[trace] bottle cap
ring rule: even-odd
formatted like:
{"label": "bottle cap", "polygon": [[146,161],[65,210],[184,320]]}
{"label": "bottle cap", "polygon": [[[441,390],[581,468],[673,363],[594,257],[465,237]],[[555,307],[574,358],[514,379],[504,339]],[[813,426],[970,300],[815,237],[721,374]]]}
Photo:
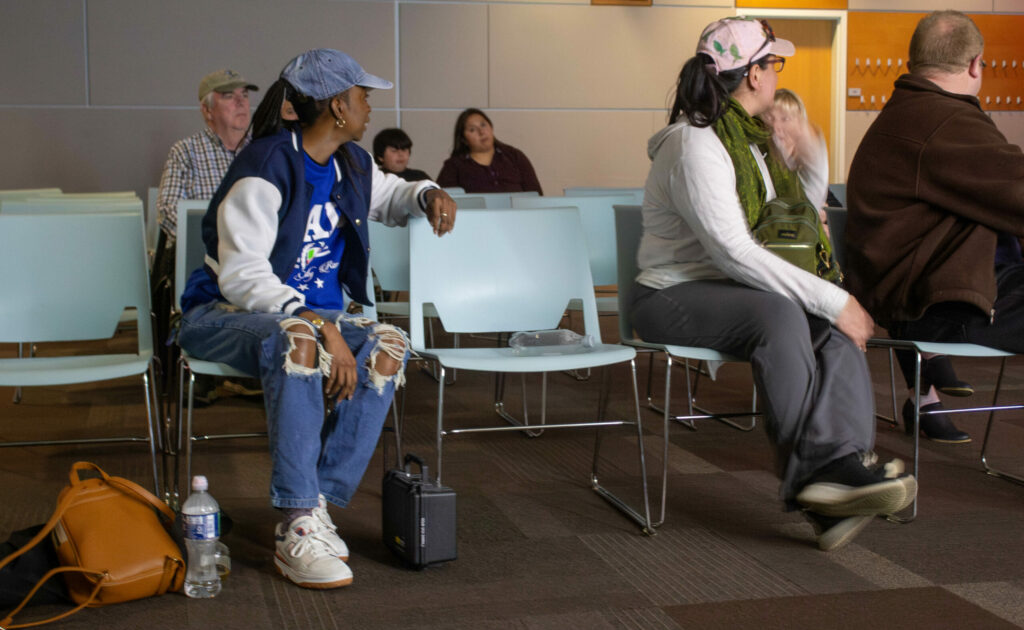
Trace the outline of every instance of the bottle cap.
{"label": "bottle cap", "polygon": [[195,475],[192,480],[191,486],[193,492],[204,492],[208,490],[208,482],[207,478],[203,475]]}

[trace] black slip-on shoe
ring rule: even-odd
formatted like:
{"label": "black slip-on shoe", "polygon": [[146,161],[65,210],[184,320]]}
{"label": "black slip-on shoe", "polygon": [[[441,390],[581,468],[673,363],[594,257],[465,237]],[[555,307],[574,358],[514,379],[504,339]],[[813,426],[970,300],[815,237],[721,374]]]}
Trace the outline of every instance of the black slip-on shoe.
{"label": "black slip-on shoe", "polygon": [[[942,413],[925,415],[926,412],[941,411],[945,410],[941,402],[921,406],[920,427],[923,435],[928,439],[940,443],[955,444],[970,443],[972,439],[970,435],[956,427],[948,414]],[[905,432],[909,435],[913,435],[913,401],[909,399],[905,402],[902,410]]]}

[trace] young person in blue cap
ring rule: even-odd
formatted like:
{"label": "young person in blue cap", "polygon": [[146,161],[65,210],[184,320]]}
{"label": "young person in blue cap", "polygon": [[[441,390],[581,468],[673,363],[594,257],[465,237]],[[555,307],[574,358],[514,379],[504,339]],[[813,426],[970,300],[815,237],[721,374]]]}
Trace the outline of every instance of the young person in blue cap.
{"label": "young person in blue cap", "polygon": [[[451,198],[430,181],[411,183],[381,172],[368,153],[355,143],[365,134],[371,108],[366,98],[371,89],[390,89],[393,83],[365,72],[354,59],[334,49],[315,49],[293,59],[267,93],[255,115],[252,144],[236,158],[212,200],[203,222],[205,265],[191,274],[182,299],[181,346],[196,358],[223,362],[261,378],[264,390],[272,461],[270,502],[283,513],[275,533],[275,567],[299,586],[324,589],[350,585],[349,553],[326,508],[327,501],[345,507],[356,490],[375,447],[396,387],[403,383],[408,340],[400,329],[344,313],[344,292],[359,303],[370,304],[366,289],[369,253],[368,220],[404,226],[409,216],[427,216],[438,237],[453,229],[457,209]],[[298,121],[281,121],[282,100],[292,102]]]}

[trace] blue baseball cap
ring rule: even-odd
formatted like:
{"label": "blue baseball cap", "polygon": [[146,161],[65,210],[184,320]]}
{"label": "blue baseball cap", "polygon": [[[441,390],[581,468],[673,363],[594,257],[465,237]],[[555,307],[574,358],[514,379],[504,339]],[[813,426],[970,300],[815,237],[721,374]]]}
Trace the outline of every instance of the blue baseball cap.
{"label": "blue baseball cap", "polygon": [[321,48],[312,50],[298,56],[289,62],[281,72],[280,78],[285,79],[298,91],[317,100],[330,98],[356,85],[369,88],[391,89],[394,85],[389,81],[368,73],[349,55],[333,49]]}

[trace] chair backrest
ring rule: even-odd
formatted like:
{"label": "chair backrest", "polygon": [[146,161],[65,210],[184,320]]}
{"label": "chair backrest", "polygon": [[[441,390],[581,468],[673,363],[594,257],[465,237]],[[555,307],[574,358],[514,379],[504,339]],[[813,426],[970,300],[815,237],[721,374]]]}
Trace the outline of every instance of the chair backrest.
{"label": "chair backrest", "polygon": [[541,211],[513,209],[473,211],[459,215],[457,228],[442,238],[435,236],[425,218],[410,220],[410,281],[410,337],[414,349],[425,349],[423,305],[432,302],[447,332],[458,333],[540,330],[557,327],[571,299],[582,300],[585,332],[600,341],[596,304],[579,213],[575,209],[558,208]]}
{"label": "chair backrest", "polygon": [[52,197],[35,197],[17,200],[0,200],[0,214],[48,214],[121,212],[137,214],[141,217],[143,213],[142,201],[137,198],[119,197],[106,198],[98,197],[69,197],[56,196]]}
{"label": "chair backrest", "polygon": [[632,304],[632,292],[635,279],[639,272],[637,258],[640,241],[643,234],[643,220],[641,206],[637,205],[614,205],[617,260],[619,322],[620,339],[624,341],[636,339],[630,317],[630,311]]}
{"label": "chair backrest", "polygon": [[827,207],[826,211],[828,223],[828,228],[833,250],[833,256],[840,266],[841,270],[846,263],[845,253],[845,232],[848,213],[846,208],[841,208]]}
{"label": "chair backrest", "polygon": [[181,310],[180,297],[186,285],[189,275],[204,264],[206,251],[202,236],[201,223],[211,200],[182,200],[178,201],[177,208],[177,228],[175,251],[175,306],[177,310]]}
{"label": "chair backrest", "polygon": [[[484,205],[479,207],[491,209],[498,208],[512,208],[512,197],[535,197],[540,195],[535,191],[524,191],[520,192],[490,193],[477,193],[455,194],[451,195],[459,206],[464,207],[460,199],[470,197],[483,200]],[[471,206],[467,205],[465,207],[469,208]]]}
{"label": "chair backrest", "polygon": [[[177,219],[177,231],[175,257],[175,308],[181,311],[180,298],[190,274],[204,264],[206,250],[202,235],[202,220],[207,211],[210,200],[180,200],[178,204]],[[376,321],[377,315],[375,307],[363,305],[363,315]],[[372,273],[367,276],[367,295],[373,297]],[[374,225],[381,226],[371,221],[371,233]],[[374,249],[371,245],[371,256]]]}
{"label": "chair backrest", "polygon": [[529,209],[535,208],[576,207],[579,211],[586,239],[591,272],[595,286],[612,285],[617,283],[615,224],[613,206],[617,204],[633,204],[633,195],[618,195],[596,196],[536,197],[514,198],[511,207]]}
{"label": "chair backrest", "polygon": [[145,209],[145,219],[147,239],[147,244],[150,250],[155,249],[160,231],[159,222],[159,213],[157,207],[159,192],[159,187],[149,187],[147,193],[147,199]]}
{"label": "chair backrest", "polygon": [[585,186],[583,187],[568,187],[563,190],[564,196],[572,196],[576,197],[581,196],[618,195],[630,195],[632,198],[630,203],[642,204],[644,189],[643,187],[599,187]]}
{"label": "chair backrest", "polygon": [[370,263],[373,270],[376,275],[382,291],[409,291],[409,227],[390,227],[375,221],[369,221],[368,226],[371,246],[370,257]]}
{"label": "chair backrest", "polygon": [[831,192],[842,205],[843,207],[847,207],[846,194],[846,184],[829,184],[828,187]]}
{"label": "chair backrest", "polygon": [[[477,195],[452,195],[453,200],[455,201],[459,209],[484,209],[488,208],[488,199]],[[500,202],[495,201],[491,201],[492,204]],[[492,206],[490,207],[503,207],[501,206]]]}
{"label": "chair backrest", "polygon": [[108,339],[113,335],[126,308],[136,308],[139,354],[152,354],[152,339],[147,259],[141,213],[0,214],[0,343]]}
{"label": "chair backrest", "polygon": [[38,189],[14,189],[0,190],[0,200],[11,200],[24,199],[44,195],[61,194],[61,188],[40,188]]}

